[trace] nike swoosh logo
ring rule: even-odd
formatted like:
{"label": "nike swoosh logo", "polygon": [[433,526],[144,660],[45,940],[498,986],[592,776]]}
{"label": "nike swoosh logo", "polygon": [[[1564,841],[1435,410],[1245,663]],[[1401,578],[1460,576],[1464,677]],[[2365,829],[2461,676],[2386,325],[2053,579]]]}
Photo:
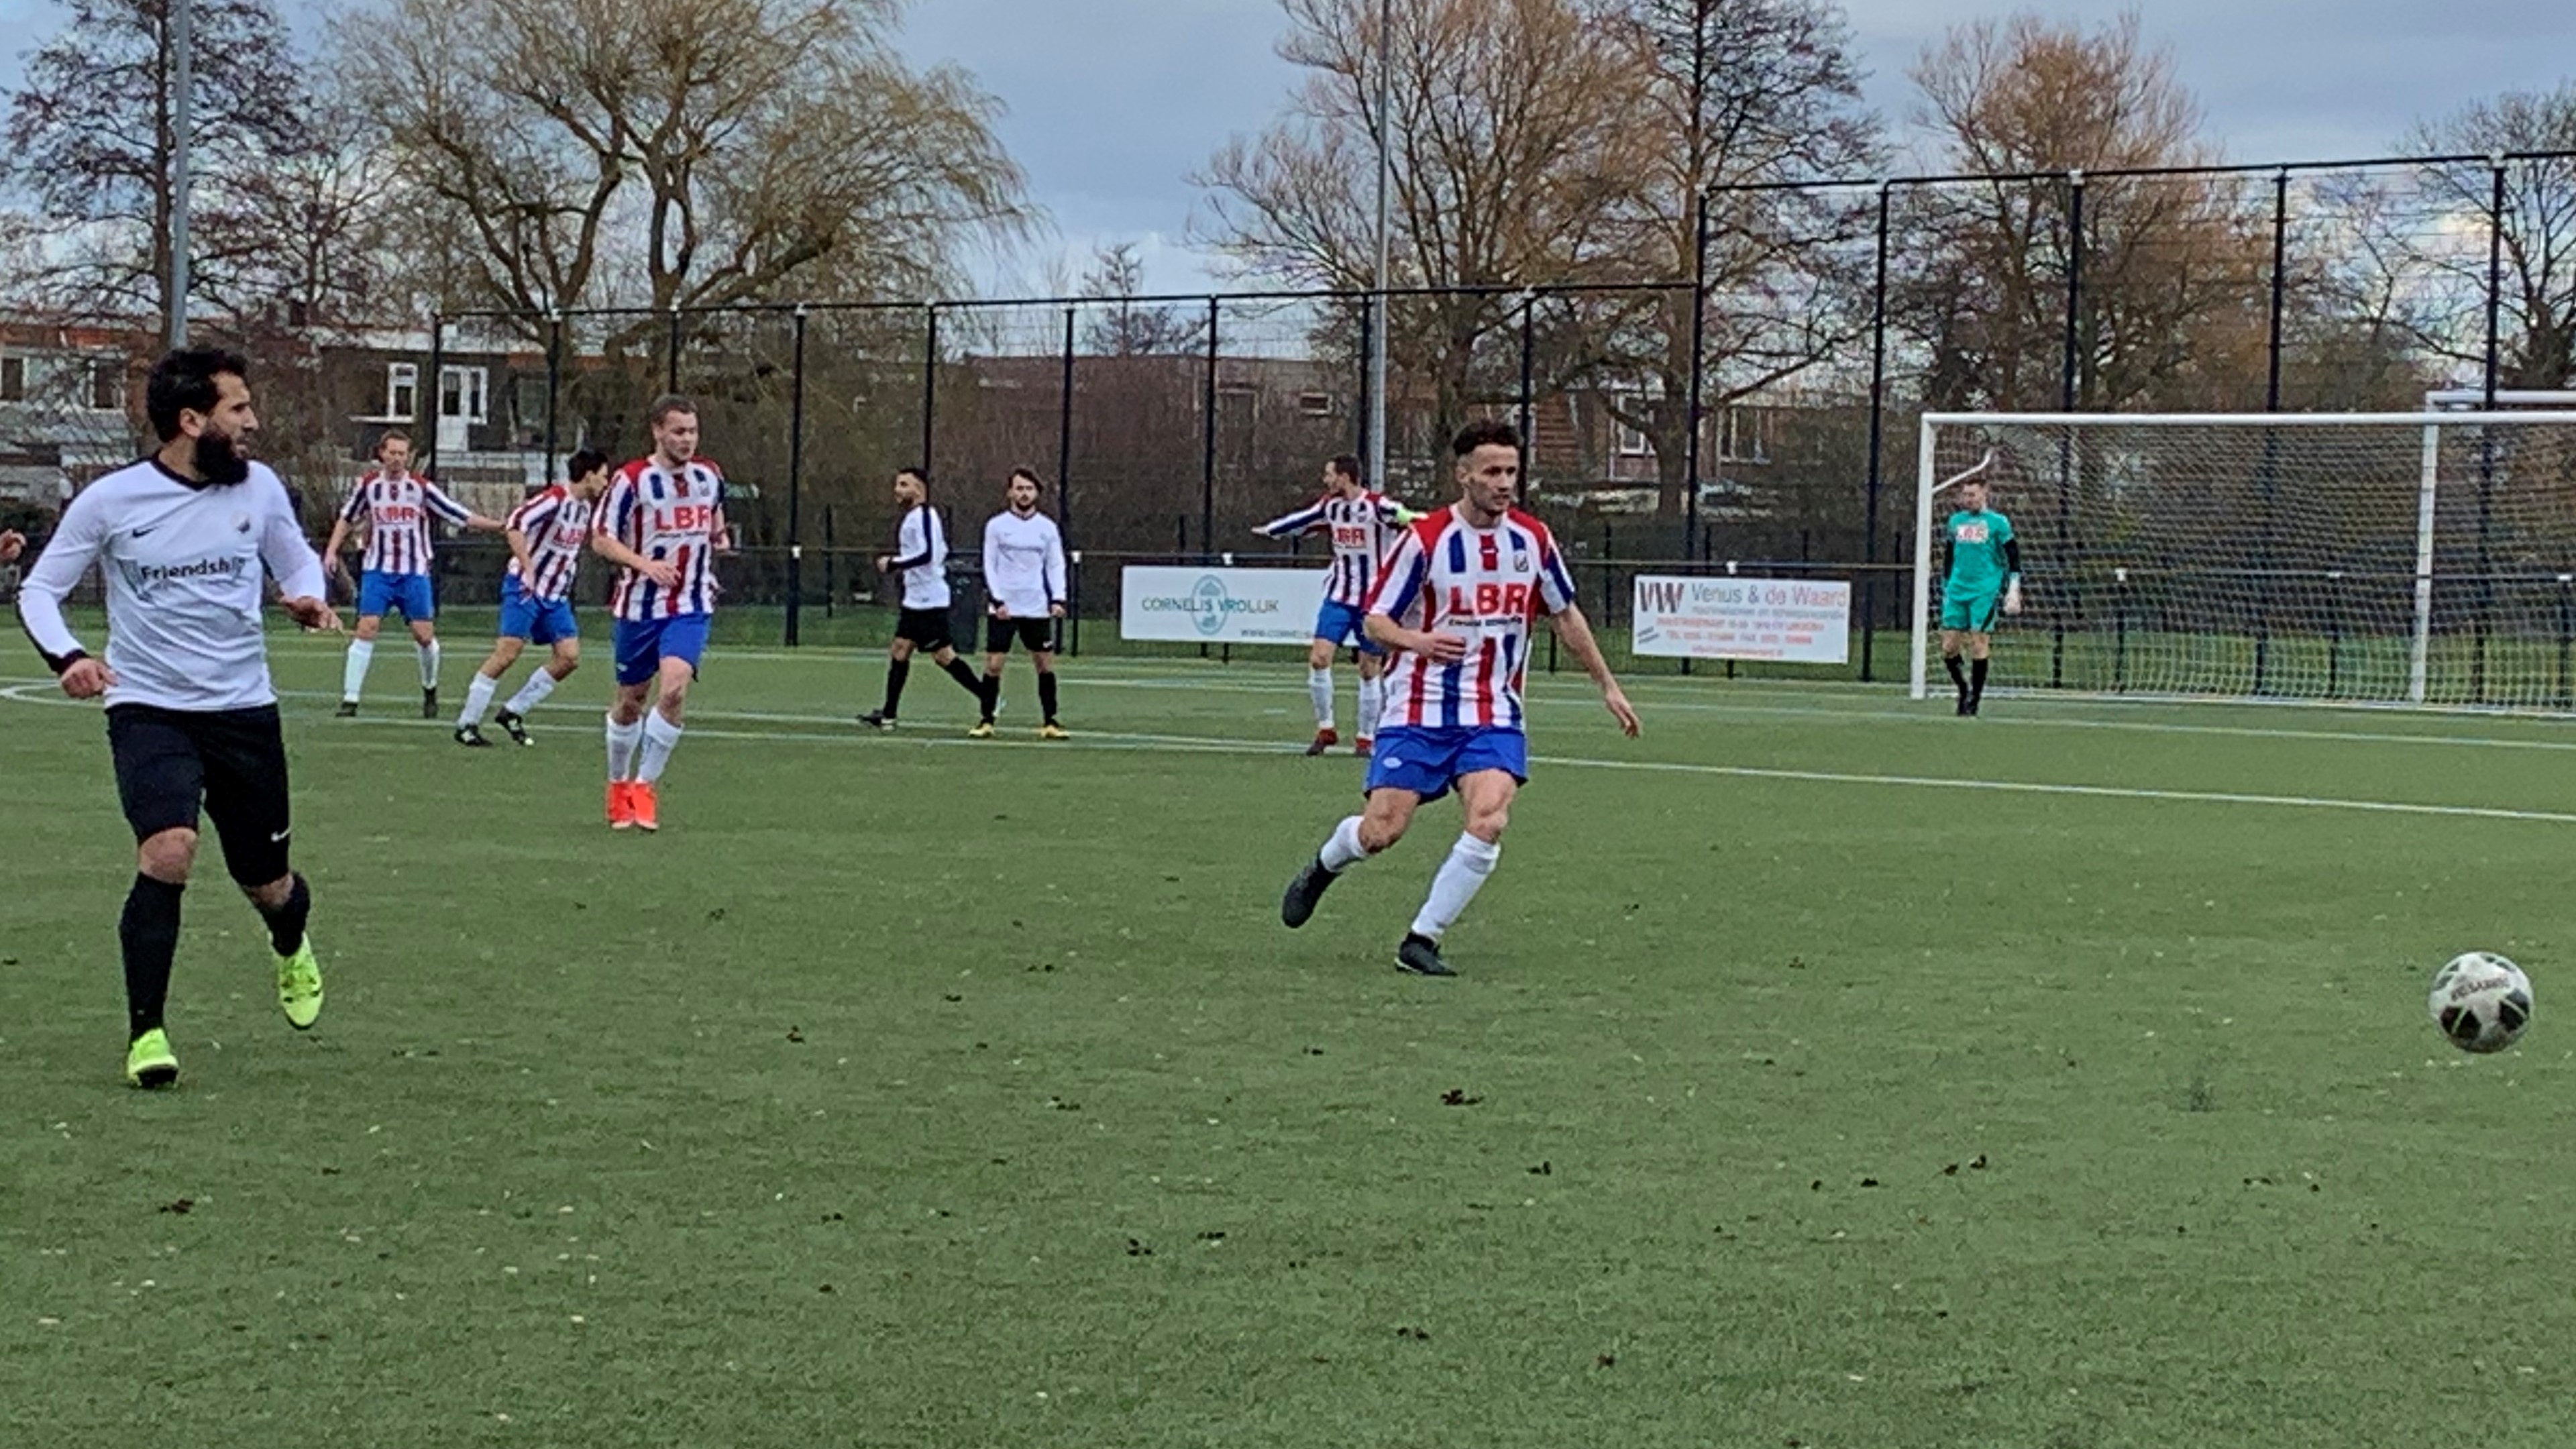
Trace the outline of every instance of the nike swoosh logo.
{"label": "nike swoosh logo", "polygon": [[131,532],[132,537],[139,539],[158,529],[159,525],[134,528]]}

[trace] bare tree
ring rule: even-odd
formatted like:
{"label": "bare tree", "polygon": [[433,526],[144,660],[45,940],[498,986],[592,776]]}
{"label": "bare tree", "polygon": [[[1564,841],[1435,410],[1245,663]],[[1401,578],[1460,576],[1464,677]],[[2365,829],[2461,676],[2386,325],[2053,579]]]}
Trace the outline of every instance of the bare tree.
{"label": "bare tree", "polygon": [[[2092,32],[2027,15],[1962,24],[1917,63],[1918,121],[1938,136],[1953,169],[2013,179],[1914,190],[1904,225],[1916,237],[1899,291],[1901,314],[1930,355],[1927,391],[1937,406],[2055,406],[2064,382],[2069,271],[2078,268],[2073,401],[2104,409],[2142,400],[2205,406],[2259,392],[2268,229],[2237,188],[2208,177],[2111,177],[2101,172],[2213,162],[2196,103],[2175,77],[2170,55],[2145,45],[2134,13]],[[2076,188],[2081,187],[2082,235],[2075,227]]]}
{"label": "bare tree", "polygon": [[[152,312],[167,322],[181,302],[168,291],[177,139],[169,0],[67,0],[65,27],[28,59],[23,85],[9,98],[7,172],[60,232],[38,246],[37,301],[110,313]],[[270,0],[194,0],[194,101],[189,135],[194,186],[191,257],[196,291],[219,307],[242,308],[258,302],[250,283],[270,237],[258,224],[250,195],[275,169],[303,157],[309,142],[306,92],[286,28]]]}
{"label": "bare tree", "polygon": [[[1623,53],[1575,0],[1417,0],[1395,7],[1390,53],[1393,284],[1497,288],[1405,300],[1392,309],[1388,349],[1399,370],[1430,374],[1429,418],[1454,419],[1470,399],[1504,389],[1502,377],[1477,367],[1479,343],[1514,318],[1518,300],[1503,289],[1623,276],[1619,212],[1644,161],[1628,117],[1636,83]],[[1308,72],[1284,116],[1257,137],[1233,139],[1194,179],[1210,193],[1203,234],[1243,273],[1297,286],[1361,289],[1374,285],[1373,191],[1380,135],[1375,107],[1378,5],[1375,0],[1280,0],[1290,26],[1278,52]]]}
{"label": "bare tree", "polygon": [[401,174],[432,218],[473,238],[462,300],[527,313],[616,301],[663,309],[799,297],[918,297],[937,288],[968,243],[1009,234],[1026,219],[1020,176],[989,130],[995,103],[953,68],[912,71],[888,47],[894,0],[383,0],[334,27],[339,73],[381,120]]}
{"label": "bare tree", "polygon": [[[1853,244],[1869,225],[1868,207],[1817,193],[1739,188],[1865,173],[1881,155],[1876,121],[1860,105],[1860,75],[1849,56],[1849,30],[1832,0],[1596,0],[1595,20],[1629,56],[1642,168],[1635,174],[1621,250],[1635,279],[1705,278],[1705,349],[1694,358],[1691,291],[1655,294],[1645,304],[1590,308],[1599,374],[1648,384],[1605,392],[1614,415],[1646,436],[1658,461],[1660,515],[1676,517],[1685,499],[1691,374],[1709,363],[1704,405],[1717,409],[1814,368],[1868,330]],[[1706,254],[1700,249],[1699,206],[1708,203]]]}
{"label": "bare tree", "polygon": [[[2406,181],[2421,189],[2419,212],[2428,208],[2447,220],[2446,226],[2404,225],[2380,233],[2397,275],[2422,279],[2411,289],[2419,333],[2427,349],[2451,362],[2462,377],[2483,377],[2489,230],[2501,232],[2498,384],[2510,388],[2559,389],[2576,382],[2576,160],[2546,157],[2479,164],[2429,167]],[[2406,147],[2420,155],[2576,151],[2576,81],[2552,90],[2514,92],[2470,104],[2446,117],[2415,126]],[[2498,173],[2502,180],[2502,210],[2495,211]]]}
{"label": "bare tree", "polygon": [[1136,302],[1144,292],[1141,263],[1134,244],[1123,242],[1095,250],[1094,262],[1076,284],[1077,296],[1104,301],[1104,306],[1086,310],[1085,351],[1096,355],[1123,357],[1186,353],[1204,344],[1204,321],[1170,307]]}

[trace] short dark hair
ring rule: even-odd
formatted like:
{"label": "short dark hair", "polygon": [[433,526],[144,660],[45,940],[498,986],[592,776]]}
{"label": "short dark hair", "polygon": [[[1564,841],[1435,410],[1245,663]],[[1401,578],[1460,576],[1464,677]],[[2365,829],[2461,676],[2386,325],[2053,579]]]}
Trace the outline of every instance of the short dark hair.
{"label": "short dark hair", "polygon": [[597,449],[586,448],[575,452],[567,461],[567,479],[577,480],[597,471],[611,467],[611,460],[608,454]]}
{"label": "short dark hair", "polygon": [[180,417],[183,410],[211,414],[219,399],[218,377],[229,374],[247,382],[248,370],[246,359],[236,352],[214,348],[174,349],[158,360],[148,375],[146,387],[146,414],[160,440],[167,443],[182,434]]}
{"label": "short dark hair", "polygon": [[927,469],[920,466],[907,465],[896,468],[893,476],[898,479],[909,476],[919,483],[926,492],[930,487],[930,479]]}
{"label": "short dark hair", "polygon": [[1044,481],[1034,469],[1026,466],[1013,468],[1008,481],[1015,482],[1024,478],[1043,491],[1045,486]]}
{"label": "short dark hair", "polygon": [[1511,424],[1499,419],[1485,419],[1467,424],[1457,432],[1452,441],[1453,456],[1463,460],[1481,447],[1490,446],[1509,447],[1517,452],[1523,447],[1520,435]]}
{"label": "short dark hair", "polygon": [[1334,472],[1355,482],[1362,482],[1363,476],[1360,460],[1356,456],[1344,454],[1331,457],[1328,465]]}
{"label": "short dark hair", "polygon": [[399,427],[387,428],[379,437],[376,445],[379,452],[386,442],[399,441],[409,444],[413,441],[409,432]]}
{"label": "short dark hair", "polygon": [[655,397],[648,410],[648,418],[651,425],[659,427],[674,413],[685,413],[695,416],[699,411],[694,401],[687,396],[675,393],[666,393]]}

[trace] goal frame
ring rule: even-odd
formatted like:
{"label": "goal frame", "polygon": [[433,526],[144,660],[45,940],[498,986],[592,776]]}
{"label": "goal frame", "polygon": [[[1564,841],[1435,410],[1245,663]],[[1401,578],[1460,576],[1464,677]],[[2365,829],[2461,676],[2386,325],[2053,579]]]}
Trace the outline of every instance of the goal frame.
{"label": "goal frame", "polygon": [[[1931,412],[1923,414],[1919,423],[1912,632],[1909,687],[1912,699],[1928,699],[1934,527],[1938,436],[1943,429],[1997,426],[2092,428],[2205,427],[2299,429],[2342,426],[2419,427],[2422,433],[2407,704],[2422,705],[2427,700],[2434,578],[2436,505],[2442,431],[2447,428],[2544,424],[2576,425],[2576,392],[2507,391],[2494,395],[2497,404],[2526,403],[2539,406],[2488,409],[2481,389],[2428,392],[2424,410],[2401,412],[2269,413]],[[2214,702],[2242,696],[2210,696]]]}

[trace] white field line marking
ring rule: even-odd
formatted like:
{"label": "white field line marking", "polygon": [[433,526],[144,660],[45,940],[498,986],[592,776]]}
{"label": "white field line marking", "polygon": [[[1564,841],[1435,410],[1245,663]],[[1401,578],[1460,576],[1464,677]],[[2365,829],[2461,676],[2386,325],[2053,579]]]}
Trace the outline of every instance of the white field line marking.
{"label": "white field line marking", "polygon": [[[2448,804],[2382,801],[2327,797],[2036,782],[2022,782],[1541,755],[1532,761],[1556,767],[1709,777],[2160,802],[2248,806],[2576,825],[2576,813]],[[1182,753],[1274,757],[1302,755],[1302,745],[1204,736],[1105,733],[1079,735],[1071,741],[1007,740],[974,741],[958,736],[898,738],[894,743],[926,748],[1083,750],[1125,753]],[[856,736],[848,732],[740,730],[692,724],[688,737],[715,740],[780,743],[850,744]],[[700,717],[770,720],[788,723],[835,723],[831,717],[735,714],[702,710]],[[442,722],[377,718],[364,724],[421,731],[452,728]],[[73,702],[29,697],[27,690],[51,690],[50,684],[33,683],[0,689],[0,697],[19,702]]]}

